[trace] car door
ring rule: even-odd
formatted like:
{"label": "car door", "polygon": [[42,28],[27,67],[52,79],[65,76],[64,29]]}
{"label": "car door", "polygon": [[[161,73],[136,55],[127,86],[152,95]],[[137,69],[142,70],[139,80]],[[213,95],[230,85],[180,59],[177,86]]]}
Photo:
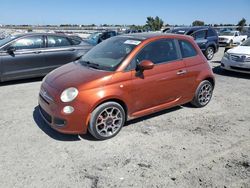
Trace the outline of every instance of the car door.
{"label": "car door", "polygon": [[2,80],[8,80],[22,78],[34,77],[39,76],[44,74],[43,69],[44,63],[45,61],[43,55],[42,50],[44,47],[44,37],[41,35],[36,35],[32,36],[28,36],[20,38],[12,42],[12,43],[5,47],[1,53],[2,78]]}
{"label": "car door", "polygon": [[204,69],[202,67],[204,64],[204,60],[198,54],[195,47],[188,41],[186,40],[179,39],[178,41],[182,57],[182,59],[185,65],[186,74],[185,75],[185,87],[183,88],[186,93],[186,95],[187,99],[192,100],[195,91],[197,87],[197,78],[199,77],[200,71],[200,70]]}
{"label": "car door", "polygon": [[46,65],[48,68],[48,72],[58,67],[73,61],[76,60],[77,56],[77,52],[76,48],[66,36],[49,35],[47,36],[46,37],[46,49],[44,53],[44,54]]}
{"label": "car door", "polygon": [[193,33],[192,35],[194,38],[196,42],[202,51],[205,51],[206,49],[206,45],[208,40],[207,39],[207,31],[206,29],[204,30],[200,30]]}
{"label": "car door", "polygon": [[153,69],[141,72],[135,69],[132,73],[132,80],[133,88],[131,93],[134,103],[134,111],[140,111],[160,105],[169,103],[169,105],[176,103],[182,98],[184,93],[183,88],[185,85],[185,80],[183,75],[185,74],[185,68],[184,64],[180,58],[176,45],[175,39],[161,39],[156,41],[152,42],[144,47],[136,56],[132,62],[135,66],[144,60],[148,60],[152,61],[155,65]]}

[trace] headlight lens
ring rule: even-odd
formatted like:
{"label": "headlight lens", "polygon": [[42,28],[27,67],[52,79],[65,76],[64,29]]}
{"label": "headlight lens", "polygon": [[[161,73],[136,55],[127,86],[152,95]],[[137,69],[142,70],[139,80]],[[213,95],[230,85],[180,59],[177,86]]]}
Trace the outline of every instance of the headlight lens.
{"label": "headlight lens", "polygon": [[229,53],[225,52],[224,54],[224,58],[229,59],[230,57]]}
{"label": "headlight lens", "polygon": [[74,100],[77,96],[78,94],[78,90],[76,88],[72,87],[70,88],[68,88],[63,91],[61,95],[61,97],[60,97],[62,102],[70,102]]}

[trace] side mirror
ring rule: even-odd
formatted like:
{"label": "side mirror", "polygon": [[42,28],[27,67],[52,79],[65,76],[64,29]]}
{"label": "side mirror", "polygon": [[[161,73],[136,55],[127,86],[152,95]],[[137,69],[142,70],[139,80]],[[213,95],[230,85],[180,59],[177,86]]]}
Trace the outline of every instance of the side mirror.
{"label": "side mirror", "polygon": [[12,46],[8,47],[7,51],[9,54],[13,54],[16,50],[16,48]]}
{"label": "side mirror", "polygon": [[148,60],[144,60],[142,61],[138,64],[138,68],[143,71],[144,70],[148,70],[153,69],[154,65],[154,63],[152,61]]}

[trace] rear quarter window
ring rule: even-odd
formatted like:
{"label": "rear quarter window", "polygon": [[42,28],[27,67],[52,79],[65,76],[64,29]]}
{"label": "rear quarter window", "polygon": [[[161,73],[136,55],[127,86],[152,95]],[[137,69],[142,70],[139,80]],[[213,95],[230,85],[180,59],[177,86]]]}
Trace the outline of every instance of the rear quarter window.
{"label": "rear quarter window", "polygon": [[196,50],[191,43],[185,40],[179,40],[179,44],[181,52],[183,58],[193,57],[197,55],[197,51]]}

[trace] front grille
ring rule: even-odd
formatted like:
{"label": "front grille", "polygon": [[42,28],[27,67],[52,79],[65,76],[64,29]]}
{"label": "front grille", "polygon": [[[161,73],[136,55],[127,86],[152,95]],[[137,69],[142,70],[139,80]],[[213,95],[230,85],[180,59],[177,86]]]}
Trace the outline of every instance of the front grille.
{"label": "front grille", "polygon": [[49,102],[44,98],[43,97],[40,93],[39,95],[40,97],[45,103],[49,104]]}
{"label": "front grille", "polygon": [[243,71],[250,71],[250,68],[243,68],[241,67],[229,66],[233,69]]}
{"label": "front grille", "polygon": [[39,106],[40,111],[42,115],[45,119],[47,122],[51,124],[52,122],[52,118],[46,111],[41,108],[41,106]]}
{"label": "front grille", "polygon": [[235,55],[231,54],[231,56],[230,54],[231,60],[238,62],[250,62],[250,57],[248,57],[244,55]]}
{"label": "front grille", "polygon": [[39,94],[44,101],[48,104],[49,104],[49,103],[54,101],[52,97],[49,93],[47,93],[49,92],[44,89],[42,87]]}

